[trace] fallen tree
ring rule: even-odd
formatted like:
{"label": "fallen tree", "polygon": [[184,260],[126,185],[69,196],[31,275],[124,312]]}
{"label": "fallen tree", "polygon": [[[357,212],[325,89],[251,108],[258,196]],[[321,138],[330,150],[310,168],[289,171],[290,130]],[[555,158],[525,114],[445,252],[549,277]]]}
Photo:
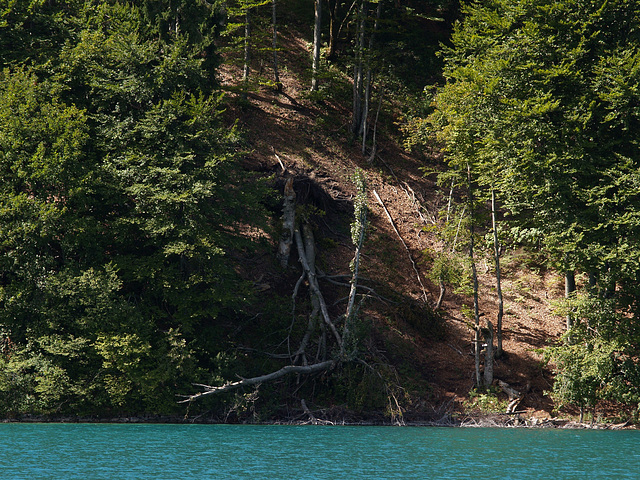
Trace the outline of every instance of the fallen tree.
{"label": "fallen tree", "polygon": [[315,373],[327,370],[336,365],[336,360],[328,360],[326,361],[317,363],[310,365],[288,365],[274,372],[260,376],[244,379],[234,382],[227,383],[221,386],[216,387],[203,384],[195,384],[195,386],[203,387],[206,391],[191,395],[179,403],[184,403],[193,401],[209,395],[221,393],[236,389],[242,387],[251,386],[275,380],[289,374],[295,373],[302,374],[308,374]]}
{"label": "fallen tree", "polygon": [[[356,360],[356,346],[353,337],[353,322],[358,310],[356,303],[360,258],[365,236],[368,209],[367,204],[366,181],[362,172],[358,170],[355,175],[357,193],[354,205],[354,220],[351,231],[355,252],[351,265],[352,271],[349,296],[345,313],[334,320],[331,316],[318,281],[319,276],[315,264],[316,250],[311,225],[303,218],[295,218],[293,182],[290,178],[286,183],[283,222],[283,230],[289,232],[293,225],[293,242],[297,248],[299,262],[302,268],[302,274],[296,283],[292,297],[294,321],[296,300],[300,286],[306,281],[309,287],[311,310],[306,331],[296,350],[289,355],[290,364],[270,373],[227,383],[217,386],[202,384],[193,384],[205,391],[186,396],[180,403],[187,403],[212,395],[276,380],[290,374],[308,375],[336,369],[341,363]],[[307,349],[314,334],[320,335],[316,342],[318,346],[314,361],[310,364]],[[335,341],[333,358],[328,358],[328,332]],[[280,246],[278,254],[282,265],[286,265],[287,248]],[[342,331],[335,325],[342,321]]]}

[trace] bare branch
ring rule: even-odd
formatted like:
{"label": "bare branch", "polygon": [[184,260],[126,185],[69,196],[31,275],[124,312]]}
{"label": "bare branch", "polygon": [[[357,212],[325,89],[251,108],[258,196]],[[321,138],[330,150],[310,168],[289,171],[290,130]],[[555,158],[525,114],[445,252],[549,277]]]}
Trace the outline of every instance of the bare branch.
{"label": "bare branch", "polygon": [[205,396],[226,392],[239,388],[259,384],[277,379],[292,373],[310,374],[328,370],[336,364],[333,359],[318,363],[304,366],[288,365],[272,373],[260,376],[239,380],[241,381],[227,383],[224,385],[216,387],[202,384],[193,384],[199,386],[205,389],[205,391],[197,394],[191,395],[178,403],[185,403],[200,399]]}
{"label": "bare branch", "polygon": [[272,145],[273,152],[275,157],[279,163],[282,169],[282,174],[285,174],[287,170],[283,162],[280,157],[276,152],[275,148]]}
{"label": "bare branch", "polygon": [[406,243],[402,237],[396,226],[390,213],[375,189],[373,192],[378,202],[382,207],[393,229],[399,238],[407,252],[408,256],[410,260],[418,281],[422,289],[424,302],[428,304],[428,296],[415,262]]}
{"label": "bare branch", "polygon": [[299,260],[306,274],[309,281],[309,285],[313,293],[317,298],[320,303],[320,308],[324,321],[330,328],[342,351],[344,347],[341,337],[331,319],[324,299],[318,285],[315,271],[311,271],[309,264],[306,257],[302,237],[299,229],[296,227],[294,235],[299,254]]}
{"label": "bare branch", "polygon": [[293,189],[293,177],[289,177],[286,182],[284,189],[283,218],[281,239],[280,239],[277,257],[280,261],[282,267],[286,269],[290,252],[295,221],[295,203],[296,197],[295,192]]}

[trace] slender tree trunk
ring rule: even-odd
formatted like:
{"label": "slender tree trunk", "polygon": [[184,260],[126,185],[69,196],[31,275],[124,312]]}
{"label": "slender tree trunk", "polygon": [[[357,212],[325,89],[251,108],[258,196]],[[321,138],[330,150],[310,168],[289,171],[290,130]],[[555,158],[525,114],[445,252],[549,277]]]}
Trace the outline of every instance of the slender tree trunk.
{"label": "slender tree trunk", "polygon": [[451,209],[453,196],[454,188],[454,181],[452,180],[450,191],[448,199],[447,208],[446,222],[448,225]]}
{"label": "slender tree trunk", "polygon": [[474,200],[470,165],[467,165],[468,193],[468,199],[470,212],[470,232],[469,255],[472,271],[474,315],[474,325],[475,331],[474,340],[475,348],[474,352],[475,360],[475,365],[476,387],[482,388],[482,378],[480,374],[481,329],[480,324],[478,289],[478,283],[477,270],[474,255],[474,236],[475,232],[474,223]]}
{"label": "slender tree trunk", "polygon": [[316,272],[311,270],[306,255],[303,240],[299,228],[296,228],[294,232],[294,236],[299,255],[299,260],[307,277],[311,294],[316,296],[320,305],[320,310],[323,320],[331,330],[340,348],[340,354],[344,353],[344,344],[341,337],[336,328],[329,314],[327,306],[318,284]]}
{"label": "slender tree trunk", "polygon": [[273,57],[273,64],[274,76],[275,88],[279,93],[282,89],[282,84],[280,80],[278,67],[277,46],[277,0],[272,0],[272,29],[273,37],[272,41]]}
{"label": "slender tree trunk", "polygon": [[437,310],[441,308],[446,291],[446,287],[444,283],[445,282],[440,281],[439,283],[440,293],[439,291],[439,296],[436,303],[433,310]]}
{"label": "slender tree trunk", "polygon": [[485,341],[487,346],[485,354],[484,377],[484,387],[487,388],[492,385],[494,377],[494,351],[493,338],[494,340],[493,327],[491,320],[486,323],[488,324],[485,337]]}
{"label": "slender tree trunk", "polygon": [[344,343],[349,342],[355,314],[355,301],[357,290],[361,253],[365,235],[366,213],[366,208],[360,220],[362,226],[360,232],[353,262],[353,270],[351,282],[350,291],[347,309],[345,317],[345,323],[342,338]]}
{"label": "slender tree trunk", "polygon": [[364,45],[366,20],[365,7],[366,0],[362,0],[359,11],[358,18],[357,42],[355,56],[353,80],[353,101],[352,124],[351,129],[354,137],[358,135],[362,126],[362,107],[363,81]]}
{"label": "slender tree trunk", "polygon": [[244,88],[243,97],[246,99],[248,87],[248,83],[250,71],[251,49],[250,43],[251,29],[251,17],[250,8],[247,7],[245,11],[245,27],[244,50],[244,56],[243,75],[242,79]]}
{"label": "slender tree trunk", "polygon": [[[315,0],[315,12],[314,35],[313,51],[312,74],[312,82],[311,91],[317,91],[319,86],[318,74],[320,62],[321,36],[322,14],[322,0]],[[331,28],[334,26],[331,23]]]}
{"label": "slender tree trunk", "polygon": [[367,127],[368,122],[369,104],[371,92],[372,78],[372,74],[368,65],[365,79],[364,84],[364,95],[363,99],[360,129],[359,133],[361,137],[362,141],[361,145],[362,155],[366,155],[366,145],[368,126]]}
{"label": "slender tree trunk", "polygon": [[465,206],[460,217],[454,238],[454,240],[452,246],[452,254],[454,254],[456,250],[457,242],[457,241],[464,216],[466,210],[466,206]]}
{"label": "slender tree trunk", "polygon": [[[310,297],[312,310],[309,316],[307,329],[293,360],[291,364],[297,364],[299,358],[302,357],[303,364],[306,365],[306,348],[315,328],[320,315],[321,307],[320,301],[317,295],[314,295],[312,290],[310,290]],[[310,272],[315,272],[315,264],[316,254],[315,241],[312,228],[308,223],[304,223],[302,227],[303,244]]]}
{"label": "slender tree trunk", "polygon": [[374,23],[373,31],[370,36],[366,58],[366,69],[367,67],[366,81],[364,97],[364,104],[361,129],[360,133],[362,137],[362,154],[365,155],[366,151],[366,143],[368,131],[368,125],[369,107],[371,95],[372,79],[373,78],[371,61],[374,43],[375,34],[378,28],[380,17],[381,19],[382,6],[382,2],[379,2],[376,9],[376,19]]}
{"label": "slender tree trunk", "polygon": [[375,159],[377,151],[377,128],[380,110],[382,105],[383,96],[384,90],[380,89],[377,109],[375,118],[374,123],[372,135],[372,146],[368,161],[371,162]]}
{"label": "slender tree trunk", "polygon": [[[575,275],[573,271],[565,271],[565,298],[568,299],[572,296],[573,292],[575,292],[576,288],[575,279]],[[567,314],[566,323],[567,330],[573,326],[573,318],[571,314]]]}
{"label": "slender tree trunk", "polygon": [[498,309],[496,331],[497,346],[496,353],[496,357],[500,358],[503,352],[502,341],[502,325],[504,310],[504,305],[501,284],[500,251],[500,247],[497,230],[496,207],[496,197],[495,190],[492,189],[492,198],[491,202],[492,208],[492,225],[493,229],[494,251],[496,274],[496,282],[498,298]]}
{"label": "slender tree trunk", "polygon": [[473,254],[473,240],[470,241],[470,254],[472,270],[473,292],[474,329],[475,331],[474,338],[475,350],[474,348],[475,366],[476,386],[481,389],[482,386],[482,380],[480,372],[481,335],[481,332],[479,316],[478,293],[478,284],[477,271]]}
{"label": "slender tree trunk", "polygon": [[338,0],[334,0],[333,6],[329,0],[329,32],[328,47],[327,58],[331,60],[335,57],[336,41],[336,26],[337,20]]}
{"label": "slender tree trunk", "polygon": [[339,18],[339,7],[342,2],[338,0],[333,0],[333,4],[329,0],[330,23],[329,34],[328,57],[330,60],[334,59],[338,40],[345,23],[358,2],[363,0],[354,0],[348,10],[341,22],[339,27],[336,28]]}

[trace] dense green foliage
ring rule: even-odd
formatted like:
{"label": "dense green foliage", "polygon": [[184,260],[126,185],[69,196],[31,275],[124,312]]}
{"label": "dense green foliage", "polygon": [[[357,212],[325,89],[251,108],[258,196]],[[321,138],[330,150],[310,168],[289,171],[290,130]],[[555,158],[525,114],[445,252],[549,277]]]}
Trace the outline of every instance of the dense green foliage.
{"label": "dense green foliage", "polygon": [[451,47],[444,49],[446,85],[435,95],[435,113],[430,118],[447,150],[449,165],[464,178],[469,170],[472,184],[481,189],[495,189],[508,215],[508,224],[515,239],[542,244],[551,261],[563,270],[585,272],[591,276],[587,302],[567,312],[578,321],[565,342],[548,353],[559,368],[554,394],[561,403],[594,405],[598,399],[611,398],[637,404],[638,372],[633,359],[639,354],[637,331],[640,260],[640,153],[636,131],[639,125],[640,5],[631,1],[496,0],[469,4],[463,8],[464,20],[456,26]]}
{"label": "dense green foliage", "polygon": [[[218,35],[223,34],[227,61],[246,64],[242,89],[245,97],[257,83],[270,84],[258,69],[269,72],[279,48],[271,15],[276,4],[266,0],[192,1],[0,0],[0,414],[43,413],[115,414],[176,412],[176,394],[191,393],[193,383],[219,383],[237,372],[228,368],[240,350],[230,350],[227,333],[250,316],[262,317],[252,334],[289,329],[285,336],[301,335],[278,299],[257,306],[231,255],[252,247],[269,214],[262,209],[263,185],[239,167],[241,133],[223,117],[224,101],[216,85]],[[451,197],[467,197],[465,206],[448,205],[439,241],[447,247],[432,254],[431,279],[442,287],[467,287],[461,244],[473,246],[486,199],[495,192],[507,221],[502,229],[513,243],[541,247],[552,268],[581,275],[580,290],[559,309],[575,321],[562,342],[546,350],[558,377],[551,393],[558,404],[595,408],[602,399],[640,406],[640,303],[640,155],[637,132],[640,127],[640,6],[633,0],[495,0],[463,3],[460,20],[438,59],[433,53],[447,30],[443,18],[457,14],[457,1],[329,0],[326,5],[322,32],[327,45],[320,70],[320,88],[311,98],[353,104],[354,136],[362,138],[362,152],[376,160],[375,136],[380,108],[413,96],[427,83],[443,78],[445,84],[424,101],[403,106],[409,146],[436,141],[446,149],[447,169],[440,177]],[[317,398],[375,409],[396,396],[387,392],[392,375],[349,364],[326,382]],[[277,17],[313,25],[313,2],[281,1]],[[357,228],[364,220],[362,203],[356,201]],[[256,367],[280,368],[275,360]],[[362,246],[356,227],[353,243]]]}
{"label": "dense green foliage", "polygon": [[[220,317],[242,308],[246,294],[225,253],[250,243],[241,235],[240,222],[257,223],[259,187],[242,182],[243,175],[235,164],[237,133],[221,122],[218,94],[214,91],[210,35],[196,35],[201,24],[188,26],[185,20],[167,30],[163,13],[116,2],[88,2],[81,6],[32,3],[20,11],[20,3],[11,2],[4,15],[11,20],[11,41],[25,48],[4,50],[0,87],[0,224],[0,322],[3,348],[0,360],[0,407],[5,413],[38,412],[164,412],[176,409],[175,394],[187,390],[192,381],[207,381],[220,366],[213,357],[225,347],[217,332]],[[17,15],[34,16],[37,20],[15,24]],[[29,47],[21,38],[26,35],[35,40]]]}
{"label": "dense green foliage", "polygon": [[[272,55],[271,2],[263,0],[239,1],[0,0],[0,313],[0,411],[3,416],[27,413],[94,415],[181,412],[175,395],[192,393],[194,383],[217,383],[237,373],[229,367],[240,354],[229,345],[228,334],[258,309],[265,322],[253,326],[252,335],[263,337],[289,323],[278,300],[256,307],[249,288],[238,276],[239,262],[230,258],[252,246],[249,236],[265,226],[268,215],[260,205],[266,194],[261,185],[238,166],[240,133],[223,118],[224,101],[216,86],[218,58],[215,42],[222,33],[227,61],[232,62],[246,44],[257,56],[243,60],[262,65]],[[361,1],[369,15],[367,36],[376,28],[382,41],[375,48],[367,41],[368,58],[376,58],[376,75],[393,77],[383,58],[407,54],[399,68],[417,60],[433,59],[434,40],[425,45],[411,26],[424,14],[456,2],[433,2],[414,10],[405,4]],[[329,2],[334,31],[324,17],[324,37],[330,36],[339,68],[352,63],[357,8],[346,2]],[[313,2],[285,2],[279,7],[283,17],[304,16],[313,11]],[[374,26],[375,11],[382,12],[379,28]],[[359,371],[349,382],[362,386]],[[331,386],[326,398],[342,394]]]}

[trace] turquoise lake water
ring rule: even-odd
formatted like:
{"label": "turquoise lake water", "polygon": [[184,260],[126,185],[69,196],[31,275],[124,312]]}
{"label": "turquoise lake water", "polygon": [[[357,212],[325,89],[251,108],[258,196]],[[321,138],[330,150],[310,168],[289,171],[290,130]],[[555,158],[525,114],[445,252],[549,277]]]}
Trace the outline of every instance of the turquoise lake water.
{"label": "turquoise lake water", "polygon": [[334,479],[605,479],[640,479],[640,431],[608,431],[405,427],[172,425],[92,424],[0,424],[0,479]]}

